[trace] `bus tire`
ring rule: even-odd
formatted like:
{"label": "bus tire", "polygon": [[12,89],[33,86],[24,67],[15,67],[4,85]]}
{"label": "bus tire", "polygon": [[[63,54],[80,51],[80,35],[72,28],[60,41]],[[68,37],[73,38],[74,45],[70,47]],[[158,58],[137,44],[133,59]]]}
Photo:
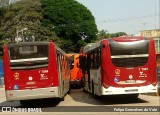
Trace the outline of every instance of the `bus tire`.
{"label": "bus tire", "polygon": [[70,93],[71,89],[71,85],[69,85],[69,88],[68,93]]}
{"label": "bus tire", "polygon": [[83,92],[85,92],[86,94],[87,91],[83,86]]}
{"label": "bus tire", "polygon": [[92,94],[95,95],[94,92],[94,84],[92,80]]}
{"label": "bus tire", "polygon": [[28,101],[30,100],[20,100],[20,104],[23,105],[25,105],[29,103]]}
{"label": "bus tire", "polygon": [[130,98],[133,99],[137,99],[139,95],[140,94],[130,94]]}
{"label": "bus tire", "polygon": [[60,101],[64,101],[64,96],[60,98]]}

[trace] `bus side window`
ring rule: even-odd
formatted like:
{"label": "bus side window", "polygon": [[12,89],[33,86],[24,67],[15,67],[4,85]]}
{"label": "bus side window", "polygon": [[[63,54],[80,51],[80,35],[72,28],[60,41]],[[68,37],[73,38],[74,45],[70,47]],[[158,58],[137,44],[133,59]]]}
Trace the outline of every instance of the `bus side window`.
{"label": "bus side window", "polygon": [[94,53],[94,69],[97,69],[97,49]]}
{"label": "bus side window", "polygon": [[91,64],[91,60],[90,56],[92,55],[88,54],[87,57],[87,70],[90,70]]}
{"label": "bus side window", "polygon": [[100,66],[100,47],[97,51],[97,60],[96,58],[97,62],[97,68],[101,67]]}

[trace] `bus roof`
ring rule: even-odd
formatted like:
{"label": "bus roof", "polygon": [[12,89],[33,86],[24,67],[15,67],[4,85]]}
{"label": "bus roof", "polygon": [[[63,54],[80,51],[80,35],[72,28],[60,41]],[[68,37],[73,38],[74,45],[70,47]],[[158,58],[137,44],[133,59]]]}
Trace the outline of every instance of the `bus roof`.
{"label": "bus roof", "polygon": [[122,42],[127,42],[136,41],[143,40],[145,38],[141,36],[119,36],[121,37],[117,37],[111,38],[115,41]]}
{"label": "bus roof", "polygon": [[85,46],[84,47],[83,51],[86,52],[87,52],[95,48],[100,46],[100,42],[102,41],[100,41],[96,43],[90,43]]}

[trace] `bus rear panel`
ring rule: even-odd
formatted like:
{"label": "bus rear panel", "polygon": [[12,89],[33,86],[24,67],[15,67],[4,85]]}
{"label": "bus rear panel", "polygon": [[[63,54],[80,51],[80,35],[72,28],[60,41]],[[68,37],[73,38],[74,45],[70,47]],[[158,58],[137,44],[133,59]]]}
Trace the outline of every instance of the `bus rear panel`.
{"label": "bus rear panel", "polygon": [[24,42],[22,43],[5,45],[4,48],[4,54],[3,58],[4,62],[4,77],[5,85],[6,97],[7,101],[22,100],[36,99],[47,98],[61,98],[64,94],[60,93],[62,92],[60,88],[61,82],[64,79],[59,75],[61,74],[59,70],[58,71],[58,67],[60,63],[56,61],[57,56],[56,52],[56,47],[53,42],[30,42],[28,43]]}
{"label": "bus rear panel", "polygon": [[83,75],[84,89],[92,93],[100,96],[101,95],[106,95],[129,94],[149,93],[153,93],[157,92],[156,66],[156,61],[155,48],[153,39],[151,39],[140,37],[117,37],[119,38],[105,39],[104,39],[98,42],[84,47],[83,52],[84,57],[82,58],[84,59],[82,65],[84,65],[82,70],[84,70]]}
{"label": "bus rear panel", "polygon": [[[103,69],[102,74],[104,75],[103,88],[102,86],[103,91],[102,94],[128,94],[137,93],[156,92],[157,90],[157,86],[156,88],[157,83],[156,76],[156,61],[154,44],[153,40],[147,39],[138,38],[134,39],[128,38],[123,39],[121,38],[117,38],[113,39],[109,39],[107,44],[107,41],[102,41],[102,44],[107,46],[106,47],[102,49],[102,68],[106,68],[107,69]],[[109,56],[108,61],[107,61],[103,55],[106,55],[108,58]],[[105,81],[105,76],[106,78],[109,81]],[[106,86],[108,85],[109,87]]]}

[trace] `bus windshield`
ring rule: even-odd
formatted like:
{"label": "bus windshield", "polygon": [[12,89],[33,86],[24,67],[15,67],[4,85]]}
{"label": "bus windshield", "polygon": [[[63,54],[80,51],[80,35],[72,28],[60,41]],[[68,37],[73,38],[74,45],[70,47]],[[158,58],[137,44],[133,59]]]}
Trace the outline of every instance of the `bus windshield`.
{"label": "bus windshield", "polygon": [[113,64],[118,67],[133,67],[142,66],[147,63],[149,54],[148,53],[148,46],[149,48],[148,43],[149,45],[148,40],[144,40],[131,42],[117,42],[113,40],[110,40],[109,46],[110,44],[110,50],[112,61]]}
{"label": "bus windshield", "polygon": [[44,67],[48,66],[48,53],[49,45],[47,44],[40,44],[36,45],[32,44],[28,44],[22,45],[23,44],[18,45],[16,44],[14,45],[9,45],[8,48],[8,52],[10,60],[10,63],[11,69],[28,69],[35,68]]}

